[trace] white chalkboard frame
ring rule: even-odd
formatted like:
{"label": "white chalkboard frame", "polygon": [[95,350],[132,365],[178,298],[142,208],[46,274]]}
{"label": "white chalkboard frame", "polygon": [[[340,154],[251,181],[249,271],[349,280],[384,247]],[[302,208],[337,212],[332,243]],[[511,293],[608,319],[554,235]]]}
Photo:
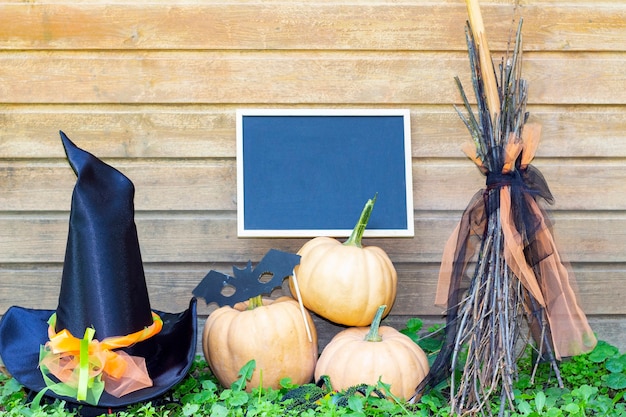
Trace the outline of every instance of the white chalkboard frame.
{"label": "white chalkboard frame", "polygon": [[[251,218],[250,212],[256,208],[251,204],[246,205],[246,197],[245,186],[247,180],[245,176],[246,164],[251,164],[255,161],[264,158],[264,156],[251,154],[247,149],[250,140],[261,140],[251,139],[244,134],[247,117],[265,118],[269,121],[275,122],[284,117],[297,116],[313,120],[317,122],[323,122],[334,116],[344,117],[356,121],[377,118],[401,118],[402,127],[401,132],[402,138],[394,138],[394,143],[401,141],[403,146],[402,153],[403,163],[401,167],[393,167],[397,170],[401,170],[404,177],[403,189],[394,191],[405,199],[402,204],[404,226],[394,227],[368,228],[365,232],[365,237],[414,237],[413,190],[411,143],[410,112],[408,109],[238,109],[236,113],[236,148],[237,170],[237,231],[238,237],[257,237],[261,238],[288,237],[314,237],[319,236],[348,237],[354,224],[345,228],[336,228],[321,224],[312,227],[298,228],[269,226],[259,228],[259,226],[251,227],[246,226],[246,211]],[[355,223],[360,213],[360,209],[355,213],[350,212]],[[275,174],[285,176],[285,172],[277,170]],[[320,169],[324,169],[324,161],[320,161],[319,165]],[[379,197],[373,213],[381,203]],[[362,199],[361,209],[367,199]],[[292,198],[297,201],[296,195]],[[297,212],[292,214],[297,217]]]}

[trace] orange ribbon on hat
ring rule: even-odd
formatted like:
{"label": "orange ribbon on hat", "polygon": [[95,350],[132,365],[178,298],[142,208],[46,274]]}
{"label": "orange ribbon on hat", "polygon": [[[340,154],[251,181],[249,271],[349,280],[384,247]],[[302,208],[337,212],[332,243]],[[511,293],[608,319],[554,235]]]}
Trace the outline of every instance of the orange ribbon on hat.
{"label": "orange ribbon on hat", "polygon": [[[144,358],[129,355],[124,351],[115,352],[114,349],[124,348],[147,339],[159,333],[163,325],[162,319],[153,311],[153,324],[129,335],[105,338],[101,342],[93,338],[95,330],[89,327],[85,332],[85,336],[81,339],[75,337],[66,329],[56,333],[56,314],[52,315],[48,322],[49,341],[41,348],[39,365],[47,387],[59,395],[71,396],[94,405],[98,403],[103,390],[117,398],[140,389],[152,386],[152,380],[148,374]],[[53,374],[60,382],[55,382],[45,374]]]}

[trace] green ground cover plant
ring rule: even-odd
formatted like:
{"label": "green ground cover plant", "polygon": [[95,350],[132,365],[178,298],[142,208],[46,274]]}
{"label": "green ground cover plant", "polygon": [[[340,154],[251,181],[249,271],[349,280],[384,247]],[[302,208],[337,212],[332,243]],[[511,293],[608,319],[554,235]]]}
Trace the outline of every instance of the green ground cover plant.
{"label": "green ground cover plant", "polygon": [[[336,392],[327,387],[333,382],[296,386],[287,379],[282,381],[280,389],[255,389],[250,392],[245,391],[246,382],[254,370],[255,362],[251,361],[241,369],[240,378],[227,389],[221,387],[202,358],[198,356],[188,376],[166,396],[156,401],[132,406],[109,416],[124,417],[185,417],[189,416],[240,417],[298,416],[309,417],[393,417],[397,416],[452,417],[447,399],[449,385],[445,383],[412,404],[394,397],[390,394],[388,385],[381,381],[375,386],[357,386],[343,392]],[[535,369],[531,353],[526,354],[518,361],[519,377],[515,385],[515,409],[511,411],[510,417],[580,417],[593,416],[626,417],[626,355],[607,342],[601,341],[592,352],[564,360],[559,367],[563,388],[558,387],[556,376],[549,363],[541,364]],[[63,402],[41,403],[30,400],[22,386],[8,375],[0,374],[0,416],[19,416],[36,417],[51,416],[62,417],[79,416],[78,412],[69,410]],[[410,319],[402,332],[408,335],[426,351],[432,361],[441,344],[441,325],[428,328],[425,336],[420,336],[422,322],[418,319]],[[494,402],[491,406],[496,414],[501,404]]]}

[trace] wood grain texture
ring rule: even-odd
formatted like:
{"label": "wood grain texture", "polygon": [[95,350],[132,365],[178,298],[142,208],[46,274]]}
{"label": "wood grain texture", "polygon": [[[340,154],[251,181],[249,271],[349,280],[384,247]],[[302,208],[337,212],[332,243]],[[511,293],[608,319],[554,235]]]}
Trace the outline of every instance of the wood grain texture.
{"label": "wood grain texture", "polygon": [[[65,159],[57,131],[64,130],[77,144],[125,172],[136,184],[136,220],[153,308],[172,312],[185,310],[191,290],[211,268],[228,272],[232,266],[257,261],[271,248],[296,251],[306,239],[237,238],[236,231],[236,178],[235,111],[240,108],[408,108],[411,112],[415,238],[366,239],[366,243],[384,247],[398,268],[400,291],[388,323],[400,328],[410,316],[422,316],[430,323],[441,322],[441,308],[432,305],[442,248],[471,197],[484,185],[484,179],[459,150],[469,137],[453,106],[461,101],[453,79],[457,75],[469,91],[469,70],[463,25],[467,17],[463,0],[348,0],[284,1],[230,0],[219,2],[173,0],[165,4],[151,0],[53,0],[37,1],[7,0],[0,3],[0,315],[11,305],[53,309],[56,303],[67,234],[69,210],[74,175]],[[485,0],[481,5],[493,56],[499,59],[507,48],[514,20],[524,17],[524,78],[528,79],[530,116],[542,124],[542,139],[534,164],[542,171],[556,199],[551,215],[558,247],[576,275],[581,302],[599,336],[626,348],[626,306],[626,181],[626,3],[622,0],[570,0]],[[316,317],[321,347],[341,328]],[[200,303],[200,324],[214,308]],[[35,290],[42,295],[35,304],[31,295]]]}
{"label": "wood grain texture", "polygon": [[[182,51],[65,52],[7,52],[0,53],[0,103],[187,103],[253,104],[260,103],[289,104],[314,103],[381,103],[404,105],[415,103],[430,104],[460,103],[460,99],[453,80],[458,74],[467,89],[471,89],[466,53],[458,52],[354,52],[347,55],[341,51],[275,51],[199,52]],[[592,54],[581,53],[571,60],[571,53],[526,53],[523,73],[530,84],[529,99],[530,104],[626,104],[626,90],[618,87],[623,85],[622,69],[626,66],[626,55],[619,53]],[[22,82],[9,82],[18,79]]]}
{"label": "wood grain texture", "polygon": [[[114,166],[130,178],[136,185],[135,208],[142,211],[164,211],[168,210],[189,211],[223,211],[236,210],[237,193],[236,160],[231,158],[133,160],[116,158],[102,159]],[[556,201],[550,210],[569,211],[577,210],[596,211],[621,210],[626,204],[626,164],[624,159],[616,159],[598,164],[596,160],[558,159],[536,159],[534,164],[544,176]],[[0,184],[0,205],[9,211],[61,211],[69,209],[69,200],[76,177],[65,160],[37,162],[23,161],[0,162],[0,177],[5,178]],[[413,162],[413,175],[414,209],[418,211],[439,210],[464,210],[474,194],[484,188],[485,180],[474,164],[465,159],[415,158]],[[585,199],[580,196],[580,189],[585,189]]]}
{"label": "wood grain texture", "polygon": [[69,137],[101,158],[211,158],[235,157],[235,108],[226,106],[187,106],[159,105],[129,106],[121,104],[109,105],[26,105],[0,105],[0,121],[5,128],[0,134],[0,157],[16,159],[44,159],[65,157],[58,131],[63,130]]}
{"label": "wood grain texture", "polygon": [[[232,267],[226,263],[182,263],[146,262],[145,272],[152,308],[164,311],[177,312],[186,309],[194,288],[211,269],[232,275]],[[5,265],[5,272],[0,278],[0,293],[11,294],[0,298],[0,310],[4,311],[13,304],[31,308],[55,309],[57,305],[62,268],[62,263],[47,263],[31,268],[20,265]],[[572,265],[571,272],[580,294],[580,303],[588,315],[626,315],[626,307],[621,301],[626,294],[626,283],[622,278],[626,270],[626,263],[613,264],[608,267],[582,263]],[[434,292],[436,288],[439,265],[434,263],[397,262],[396,268],[402,278],[399,283],[398,297],[390,314],[409,317],[415,315],[415,310],[419,308],[420,316],[441,317],[444,309],[434,305]],[[200,298],[198,305],[199,315],[209,315],[217,306],[213,304],[208,305]],[[276,290],[275,296],[290,293],[286,285],[283,290]],[[33,299],[32,293],[40,290],[42,298]],[[238,262],[235,266],[244,267],[246,262]]]}
{"label": "wood grain texture", "polygon": [[[136,219],[143,258],[145,262],[245,262],[250,259],[259,261],[270,248],[296,252],[305,242],[303,238],[278,238],[268,239],[236,237],[236,217],[234,212],[222,213],[189,212],[176,212],[136,213]],[[553,214],[554,230],[557,243],[565,260],[572,262],[595,263],[615,263],[626,262],[626,233],[626,212],[559,212]],[[24,213],[16,215],[8,214],[0,215],[0,264],[15,263],[62,262],[66,245],[68,213]],[[379,246],[386,250],[393,262],[435,263],[440,261],[444,245],[460,218],[460,212],[415,212],[415,238],[368,238],[363,244]]]}
{"label": "wood grain texture", "polygon": [[[101,158],[157,159],[196,158],[235,158],[235,112],[239,105],[133,105],[113,104],[91,105],[66,105],[0,104],[0,158],[33,160],[65,158],[57,131],[62,129],[72,139]],[[542,138],[537,154],[537,158],[626,158],[626,113],[621,106],[565,105],[528,106],[531,117],[542,125]],[[412,154],[414,158],[465,158],[460,149],[463,143],[471,139],[451,103],[433,106],[416,104],[401,106],[411,110]],[[388,103],[345,105],[321,104],[287,106],[291,108],[389,108]],[[261,104],[258,108],[273,108],[267,104]]]}
{"label": "wood grain texture", "polygon": [[[10,49],[221,49],[256,50],[260,49],[357,50],[466,50],[463,27],[466,18],[464,2],[301,2],[269,2],[257,3],[234,1],[211,4],[146,4],[72,3],[65,1],[52,4],[0,4],[0,47]],[[582,2],[574,4],[527,2],[516,11],[506,2],[484,2],[482,13],[490,18],[486,22],[487,34],[509,34],[512,19],[524,16],[526,50],[562,50],[566,51],[611,50],[622,48],[626,30],[623,24],[626,14],[626,6],[622,3],[603,3]],[[490,37],[492,49],[503,50],[507,48],[508,37]]]}

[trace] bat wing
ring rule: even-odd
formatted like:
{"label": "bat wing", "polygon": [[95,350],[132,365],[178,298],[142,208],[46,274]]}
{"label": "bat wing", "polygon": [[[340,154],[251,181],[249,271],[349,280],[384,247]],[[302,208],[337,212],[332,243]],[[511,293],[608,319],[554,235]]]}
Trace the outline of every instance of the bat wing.
{"label": "bat wing", "polygon": [[[245,268],[241,269],[233,267],[234,277],[212,270],[208,273],[192,292],[196,297],[205,299],[207,305],[214,302],[221,306],[228,305],[233,306],[238,303],[259,295],[269,295],[274,289],[282,287],[283,280],[292,274],[293,268],[300,263],[300,255],[270,249],[253,270],[250,260]],[[228,294],[227,288],[234,289],[234,293]],[[266,280],[261,278],[267,275],[271,278]]]}
{"label": "bat wing", "polygon": [[241,300],[237,298],[232,298],[236,293],[230,296],[225,294],[225,289],[234,286],[232,282],[236,279],[235,278],[217,271],[211,270],[194,289],[191,293],[196,297],[204,299],[207,305],[214,302],[221,306],[226,305],[233,305]]}
{"label": "bat wing", "polygon": [[[256,285],[259,290],[256,295],[261,294],[269,294],[274,290],[282,287],[283,280],[291,275],[295,266],[299,264],[300,260],[300,255],[281,251],[274,249],[270,249],[251,273],[250,282],[256,281]],[[267,275],[271,277],[269,280],[262,280],[263,275]],[[236,275],[237,277],[237,271],[234,271]]]}

